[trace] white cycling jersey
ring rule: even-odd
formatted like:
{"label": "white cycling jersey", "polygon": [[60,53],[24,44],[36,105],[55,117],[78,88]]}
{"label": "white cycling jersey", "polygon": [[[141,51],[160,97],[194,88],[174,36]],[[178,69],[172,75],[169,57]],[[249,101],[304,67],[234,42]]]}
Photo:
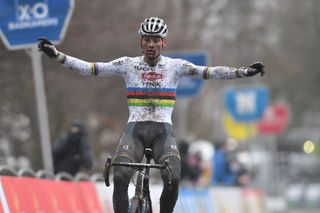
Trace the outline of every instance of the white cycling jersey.
{"label": "white cycling jersey", "polygon": [[243,77],[244,69],[240,69],[222,66],[211,67],[197,66],[187,61],[180,59],[173,59],[168,57],[162,56],[156,66],[149,66],[144,60],[144,56],[134,57],[123,57],[106,63],[102,62],[91,63],[69,56],[59,53],[60,62],[66,67],[83,75],[108,76],[120,75],[125,81],[127,89],[127,97],[129,109],[129,117],[128,122],[149,121],[171,123],[171,118],[176,99],[176,91],[179,80],[183,77],[210,79],[233,79]]}

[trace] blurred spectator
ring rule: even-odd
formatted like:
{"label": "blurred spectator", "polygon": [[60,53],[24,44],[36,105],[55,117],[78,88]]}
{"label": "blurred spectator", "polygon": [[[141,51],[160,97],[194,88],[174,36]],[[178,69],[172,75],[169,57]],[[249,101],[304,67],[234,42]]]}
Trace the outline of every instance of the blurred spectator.
{"label": "blurred spectator", "polygon": [[202,165],[202,157],[200,152],[198,151],[193,154],[189,154],[188,157],[188,163],[193,171],[194,171],[195,174],[197,174],[195,178],[194,179],[194,180],[198,179],[198,178],[202,173],[202,168],[200,167],[202,167],[201,163]]}
{"label": "blurred spectator", "polygon": [[229,161],[230,157],[230,151],[226,142],[223,142],[217,145],[213,160],[213,169],[212,184],[219,185],[236,185],[237,183],[237,173],[231,169],[231,166]]}
{"label": "blurred spectator", "polygon": [[239,186],[243,187],[248,186],[251,182],[251,177],[249,172],[245,166],[240,162],[236,160],[234,162],[233,160],[231,167],[232,171],[236,173],[237,177],[236,185]]}
{"label": "blurred spectator", "polygon": [[189,143],[183,140],[184,141],[180,141],[179,145],[179,149],[181,160],[181,181],[191,181],[192,183],[196,183],[202,172],[201,167],[201,154],[200,156],[198,152],[194,155],[190,156],[188,151],[189,149]]}
{"label": "blurred spectator", "polygon": [[74,175],[78,172],[83,168],[90,169],[93,163],[93,158],[91,153],[91,149],[89,144],[87,134],[84,126],[81,121],[74,121],[70,126],[67,132],[63,134],[56,139],[53,144],[53,150],[54,172],[57,173],[63,171],[68,173]]}

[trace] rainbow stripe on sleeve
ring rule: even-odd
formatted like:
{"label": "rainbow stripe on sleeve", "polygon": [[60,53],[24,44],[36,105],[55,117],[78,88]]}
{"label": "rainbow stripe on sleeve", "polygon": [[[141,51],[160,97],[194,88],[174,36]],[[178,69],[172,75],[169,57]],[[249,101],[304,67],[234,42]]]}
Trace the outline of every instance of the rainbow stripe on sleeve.
{"label": "rainbow stripe on sleeve", "polygon": [[131,87],[127,88],[127,95],[128,105],[131,106],[149,106],[162,107],[173,108],[175,104],[176,90],[177,89],[165,88],[144,88],[134,87]]}

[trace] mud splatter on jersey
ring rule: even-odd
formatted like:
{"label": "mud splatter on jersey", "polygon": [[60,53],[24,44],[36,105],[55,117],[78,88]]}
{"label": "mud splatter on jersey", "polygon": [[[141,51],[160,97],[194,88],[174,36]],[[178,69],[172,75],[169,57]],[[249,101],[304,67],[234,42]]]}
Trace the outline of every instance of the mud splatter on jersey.
{"label": "mud splatter on jersey", "polygon": [[66,55],[63,65],[68,68],[83,75],[110,76],[119,75],[125,80],[127,89],[127,97],[129,109],[129,117],[128,122],[149,121],[172,123],[171,119],[172,113],[176,100],[176,91],[179,80],[183,77],[211,79],[233,79],[237,78],[236,68],[224,67],[220,66],[214,67],[197,66],[187,61],[180,59],[174,59],[167,57],[161,56],[157,65],[153,67],[149,66],[143,59],[143,56],[135,57],[124,57],[108,62],[99,62],[91,63]]}

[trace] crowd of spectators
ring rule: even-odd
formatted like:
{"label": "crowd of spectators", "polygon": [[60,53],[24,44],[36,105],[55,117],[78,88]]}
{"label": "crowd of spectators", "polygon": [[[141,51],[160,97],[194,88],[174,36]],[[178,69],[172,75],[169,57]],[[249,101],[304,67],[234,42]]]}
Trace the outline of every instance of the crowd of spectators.
{"label": "crowd of spectators", "polygon": [[202,152],[198,150],[192,152],[190,149],[190,145],[191,143],[185,140],[179,141],[179,149],[181,157],[181,181],[183,185],[186,185],[198,187],[205,187],[210,185],[221,186],[235,186],[244,187],[249,185],[251,181],[251,177],[249,172],[245,165],[238,160],[235,156],[236,153],[232,152],[229,148],[227,141],[216,143],[215,142],[214,151],[209,161],[204,159]]}

